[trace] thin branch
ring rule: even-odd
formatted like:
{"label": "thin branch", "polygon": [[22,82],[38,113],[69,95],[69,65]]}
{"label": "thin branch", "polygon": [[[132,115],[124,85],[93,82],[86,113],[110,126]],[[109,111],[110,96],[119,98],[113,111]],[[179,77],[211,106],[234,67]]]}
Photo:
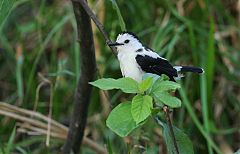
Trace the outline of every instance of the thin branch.
{"label": "thin branch", "polygon": [[[85,0],[73,0],[73,1],[81,3],[81,4],[83,8],[93,21],[95,23],[99,30],[102,34],[106,42],[106,44],[112,43],[112,42],[109,37],[107,32],[105,31],[104,27],[100,22],[96,16],[93,12],[89,7]],[[115,56],[117,55],[117,51],[115,47],[108,46],[110,47],[112,51]]]}
{"label": "thin branch", "polygon": [[93,38],[92,28],[90,18],[86,12],[81,5],[81,1],[86,1],[84,0],[72,0],[72,4],[77,24],[78,39],[80,44],[80,53],[81,73],[75,94],[75,98],[74,109],[71,119],[70,126],[68,134],[67,139],[63,147],[62,152],[64,154],[69,154],[73,151],[75,154],[79,153],[80,148],[84,135],[84,131],[86,124],[89,104],[91,96],[92,86],[88,83],[93,80],[95,76],[96,68],[95,52]]}
{"label": "thin branch", "polygon": [[170,134],[172,138],[176,152],[178,154],[179,154],[179,150],[177,144],[175,136],[173,129],[172,123],[171,120],[169,113],[169,109],[168,106],[164,106],[163,109],[163,110],[165,114],[167,123],[170,130]]}

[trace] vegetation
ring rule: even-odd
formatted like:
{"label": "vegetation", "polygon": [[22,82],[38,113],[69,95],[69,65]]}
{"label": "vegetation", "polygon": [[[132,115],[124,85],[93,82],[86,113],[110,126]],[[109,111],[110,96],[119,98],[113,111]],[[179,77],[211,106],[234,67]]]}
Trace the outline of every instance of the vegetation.
{"label": "vegetation", "polygon": [[[180,85],[171,81],[167,81],[170,79],[162,74],[162,77],[152,74],[146,74],[142,82],[138,83],[134,80],[130,78],[122,78],[115,80],[110,78],[106,79],[100,79],[96,81],[91,83],[91,84],[100,88],[104,90],[116,89],[120,89],[126,93],[134,93],[136,94],[131,101],[128,101],[121,103],[112,110],[107,119],[106,124],[109,128],[121,137],[125,137],[135,129],[140,127],[148,121],[150,116],[156,119],[157,124],[161,126],[163,130],[163,137],[166,143],[167,147],[168,153],[184,153],[193,154],[193,147],[191,142],[189,138],[181,131],[172,125],[169,116],[168,108],[176,108],[181,107],[181,101],[177,98],[170,95],[169,92],[175,92],[176,89],[180,88]],[[167,117],[165,118],[161,117],[163,111]],[[167,119],[165,123],[162,119]]]}
{"label": "vegetation", "polygon": [[[200,76],[192,74],[187,74],[180,83],[181,87],[173,98],[177,100],[172,107],[179,107],[172,110],[172,121],[174,125],[174,131],[184,135],[175,135],[184,138],[189,138],[195,153],[233,153],[238,151],[240,143],[240,86],[240,68],[238,63],[240,56],[240,32],[239,28],[240,20],[240,0],[217,0],[213,1],[201,0],[184,0],[174,1],[164,0],[140,1],[108,0],[104,1],[98,0],[90,0],[89,4],[113,40],[119,32],[125,29],[136,33],[144,43],[175,64],[202,66],[206,72]],[[58,153],[65,141],[71,114],[73,110],[74,94],[80,74],[80,53],[77,38],[77,28],[71,2],[63,0],[0,0],[0,124],[0,153]],[[153,110],[145,115],[137,116],[133,120],[142,126],[132,132],[123,132],[125,136],[130,133],[127,137],[121,138],[111,130],[109,113],[127,104],[119,104],[139,97],[147,97],[148,102],[151,98],[146,91],[150,86],[143,86],[141,90],[133,93],[142,93],[135,96],[118,87],[112,88],[118,90],[102,91],[97,88],[93,89],[88,118],[87,126],[85,130],[86,137],[102,148],[106,148],[109,153],[167,153],[167,147],[172,146],[166,123],[160,123],[165,120],[162,112],[160,112],[161,121],[150,120],[150,115],[155,115]],[[93,25],[95,49],[97,64],[97,75],[95,83],[103,78],[114,78],[114,81],[122,80],[118,62],[116,58],[110,51],[98,29]],[[85,140],[81,149],[82,153],[96,153],[96,148],[89,146],[89,140]],[[47,121],[49,116],[56,121]],[[49,135],[49,130],[55,133]],[[182,105],[178,105],[181,99]],[[144,120],[144,125],[140,124]],[[106,90],[110,88],[101,88]]]}

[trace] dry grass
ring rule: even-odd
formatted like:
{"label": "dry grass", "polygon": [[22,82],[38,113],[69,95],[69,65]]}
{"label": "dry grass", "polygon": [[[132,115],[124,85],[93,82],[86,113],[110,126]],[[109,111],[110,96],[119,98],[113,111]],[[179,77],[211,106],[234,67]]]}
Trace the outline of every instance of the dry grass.
{"label": "dry grass", "polygon": [[[40,113],[28,110],[21,108],[2,102],[0,102],[0,114],[7,117],[12,118],[18,121],[17,126],[18,126],[17,131],[23,133],[25,133],[29,135],[42,135],[46,136],[46,145],[49,146],[49,142],[48,137],[50,140],[50,136],[56,138],[64,140],[66,139],[68,131],[68,127],[65,126],[52,119],[50,119]],[[101,153],[103,154],[107,153],[105,149],[96,143],[92,140],[86,137],[83,140],[83,144],[91,148],[97,152],[97,153]],[[48,129],[50,124],[50,131],[48,131]]]}

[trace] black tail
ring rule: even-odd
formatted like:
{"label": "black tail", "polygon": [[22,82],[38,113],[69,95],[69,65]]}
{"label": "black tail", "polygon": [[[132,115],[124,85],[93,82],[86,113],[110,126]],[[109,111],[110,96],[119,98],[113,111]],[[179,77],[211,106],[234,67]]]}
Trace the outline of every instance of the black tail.
{"label": "black tail", "polygon": [[179,72],[179,71],[182,72],[187,72],[200,73],[204,73],[204,70],[201,68],[189,66],[174,66],[175,69]]}

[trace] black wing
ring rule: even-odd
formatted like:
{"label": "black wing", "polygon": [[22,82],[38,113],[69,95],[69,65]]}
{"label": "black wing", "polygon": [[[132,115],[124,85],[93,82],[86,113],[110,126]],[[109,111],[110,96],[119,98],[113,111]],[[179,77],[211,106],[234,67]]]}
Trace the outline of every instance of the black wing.
{"label": "black wing", "polygon": [[175,81],[174,78],[178,76],[177,74],[177,70],[173,68],[173,66],[166,60],[159,58],[154,58],[147,55],[137,55],[136,58],[137,63],[138,63],[142,70],[148,73],[151,73],[159,75],[165,74],[166,75],[170,78],[171,81]]}

